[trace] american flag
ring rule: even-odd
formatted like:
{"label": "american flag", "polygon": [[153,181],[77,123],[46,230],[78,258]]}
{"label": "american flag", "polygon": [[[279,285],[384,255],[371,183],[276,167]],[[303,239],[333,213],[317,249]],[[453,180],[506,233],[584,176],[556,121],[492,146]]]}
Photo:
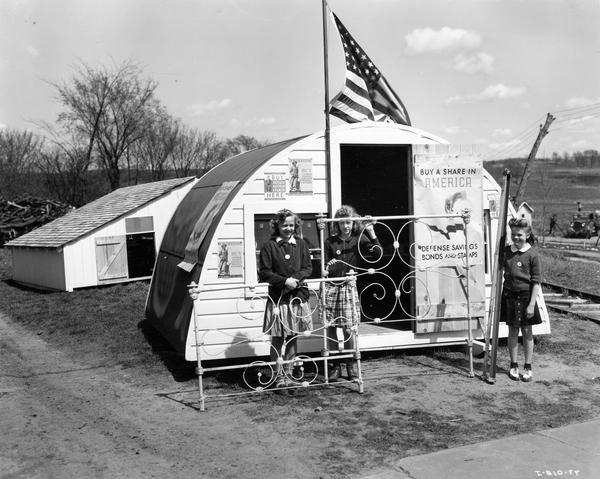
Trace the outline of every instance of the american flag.
{"label": "american flag", "polygon": [[333,12],[331,12],[341,38],[346,58],[346,72],[345,85],[342,91],[331,100],[330,107],[330,113],[349,123],[361,122],[367,120],[396,122],[400,124],[411,125],[408,113],[402,102],[389,85],[385,78]]}

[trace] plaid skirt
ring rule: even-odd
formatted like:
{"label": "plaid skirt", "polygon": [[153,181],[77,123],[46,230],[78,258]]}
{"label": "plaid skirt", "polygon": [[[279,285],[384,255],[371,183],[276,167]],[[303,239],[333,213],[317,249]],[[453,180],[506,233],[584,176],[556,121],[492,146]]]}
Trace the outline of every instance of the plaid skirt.
{"label": "plaid skirt", "polygon": [[263,332],[270,334],[271,336],[282,337],[289,336],[309,330],[313,330],[312,317],[308,301],[303,301],[295,300],[290,303],[283,303],[276,305],[269,300],[265,312],[263,324]]}
{"label": "plaid skirt", "polygon": [[521,292],[515,292],[507,290],[504,290],[502,294],[500,322],[505,322],[508,326],[519,327],[537,324],[541,324],[542,320],[537,303],[535,304],[533,317],[527,319],[526,311],[531,296],[529,291]]}
{"label": "plaid skirt", "polygon": [[325,309],[327,321],[334,325],[342,327],[351,327],[359,324],[360,320],[360,302],[356,287],[351,287],[350,282],[346,281],[340,284],[326,283],[325,288]]}

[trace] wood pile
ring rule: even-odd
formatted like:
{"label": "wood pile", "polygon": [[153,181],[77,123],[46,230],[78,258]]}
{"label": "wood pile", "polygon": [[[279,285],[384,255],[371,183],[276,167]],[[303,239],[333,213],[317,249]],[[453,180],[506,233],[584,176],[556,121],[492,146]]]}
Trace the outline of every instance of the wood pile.
{"label": "wood pile", "polygon": [[0,200],[0,248],[5,243],[22,235],[65,214],[73,209],[72,206],[56,201],[31,197],[27,197],[14,201]]}

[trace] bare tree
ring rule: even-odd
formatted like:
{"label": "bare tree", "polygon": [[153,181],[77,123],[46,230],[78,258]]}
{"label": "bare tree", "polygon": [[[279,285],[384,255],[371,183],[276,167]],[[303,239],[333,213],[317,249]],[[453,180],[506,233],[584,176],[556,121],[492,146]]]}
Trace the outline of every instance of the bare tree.
{"label": "bare tree", "polygon": [[37,169],[43,174],[48,190],[59,200],[78,207],[89,201],[88,189],[91,181],[88,177],[88,172],[94,161],[94,138],[96,134],[95,130],[88,133],[78,128],[73,128],[73,123],[60,117],[55,125],[44,122],[37,123],[46,133],[46,146],[36,163]]}
{"label": "bare tree", "polygon": [[254,149],[264,146],[269,143],[264,141],[260,141],[253,137],[245,135],[239,135],[231,139],[226,139],[226,144],[228,152],[228,156],[232,156]]}
{"label": "bare tree", "polygon": [[180,123],[176,120],[156,101],[150,113],[146,118],[146,124],[144,128],[144,134],[139,140],[132,144],[130,150],[132,156],[136,158],[136,167],[144,167],[150,170],[152,181],[164,180],[169,167],[169,161],[179,138]]}
{"label": "bare tree", "polygon": [[189,128],[181,126],[179,132],[178,138],[171,156],[171,163],[177,177],[184,177],[190,175],[192,172],[200,174],[206,171],[216,164],[219,148],[221,144],[214,132],[210,131],[203,131],[193,128]]}
{"label": "bare tree", "polygon": [[0,129],[0,195],[10,198],[24,193],[28,187],[32,187],[32,180],[31,176],[34,170],[36,160],[38,157],[43,146],[43,140],[29,131],[21,131],[13,129]]}
{"label": "bare tree", "polygon": [[40,155],[36,163],[37,168],[43,175],[48,191],[59,200],[79,208],[91,199],[90,185],[91,181],[88,174],[88,168],[85,149],[78,149],[76,145],[66,145],[62,142],[59,146],[55,144],[50,148],[45,149]]}
{"label": "bare tree", "polygon": [[58,99],[64,108],[58,118],[58,123],[74,137],[78,137],[86,146],[85,152],[88,163],[92,160],[93,151],[97,152],[98,163],[105,171],[111,191],[119,187],[122,157],[129,147],[143,136],[149,106],[152,102],[157,84],[153,80],[141,78],[142,72],[140,67],[130,62],[126,62],[112,70],[102,67],[96,69],[86,64],[82,63],[72,80],[68,83],[54,84],[58,93]]}

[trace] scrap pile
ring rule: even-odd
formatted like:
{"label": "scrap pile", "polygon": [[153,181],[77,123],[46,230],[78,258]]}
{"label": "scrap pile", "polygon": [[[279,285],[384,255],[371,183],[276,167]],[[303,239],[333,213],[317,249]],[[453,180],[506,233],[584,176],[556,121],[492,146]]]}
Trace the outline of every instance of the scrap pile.
{"label": "scrap pile", "polygon": [[5,243],[13,239],[55,219],[65,214],[74,208],[69,205],[55,201],[31,197],[27,197],[13,201],[0,200],[0,248]]}

